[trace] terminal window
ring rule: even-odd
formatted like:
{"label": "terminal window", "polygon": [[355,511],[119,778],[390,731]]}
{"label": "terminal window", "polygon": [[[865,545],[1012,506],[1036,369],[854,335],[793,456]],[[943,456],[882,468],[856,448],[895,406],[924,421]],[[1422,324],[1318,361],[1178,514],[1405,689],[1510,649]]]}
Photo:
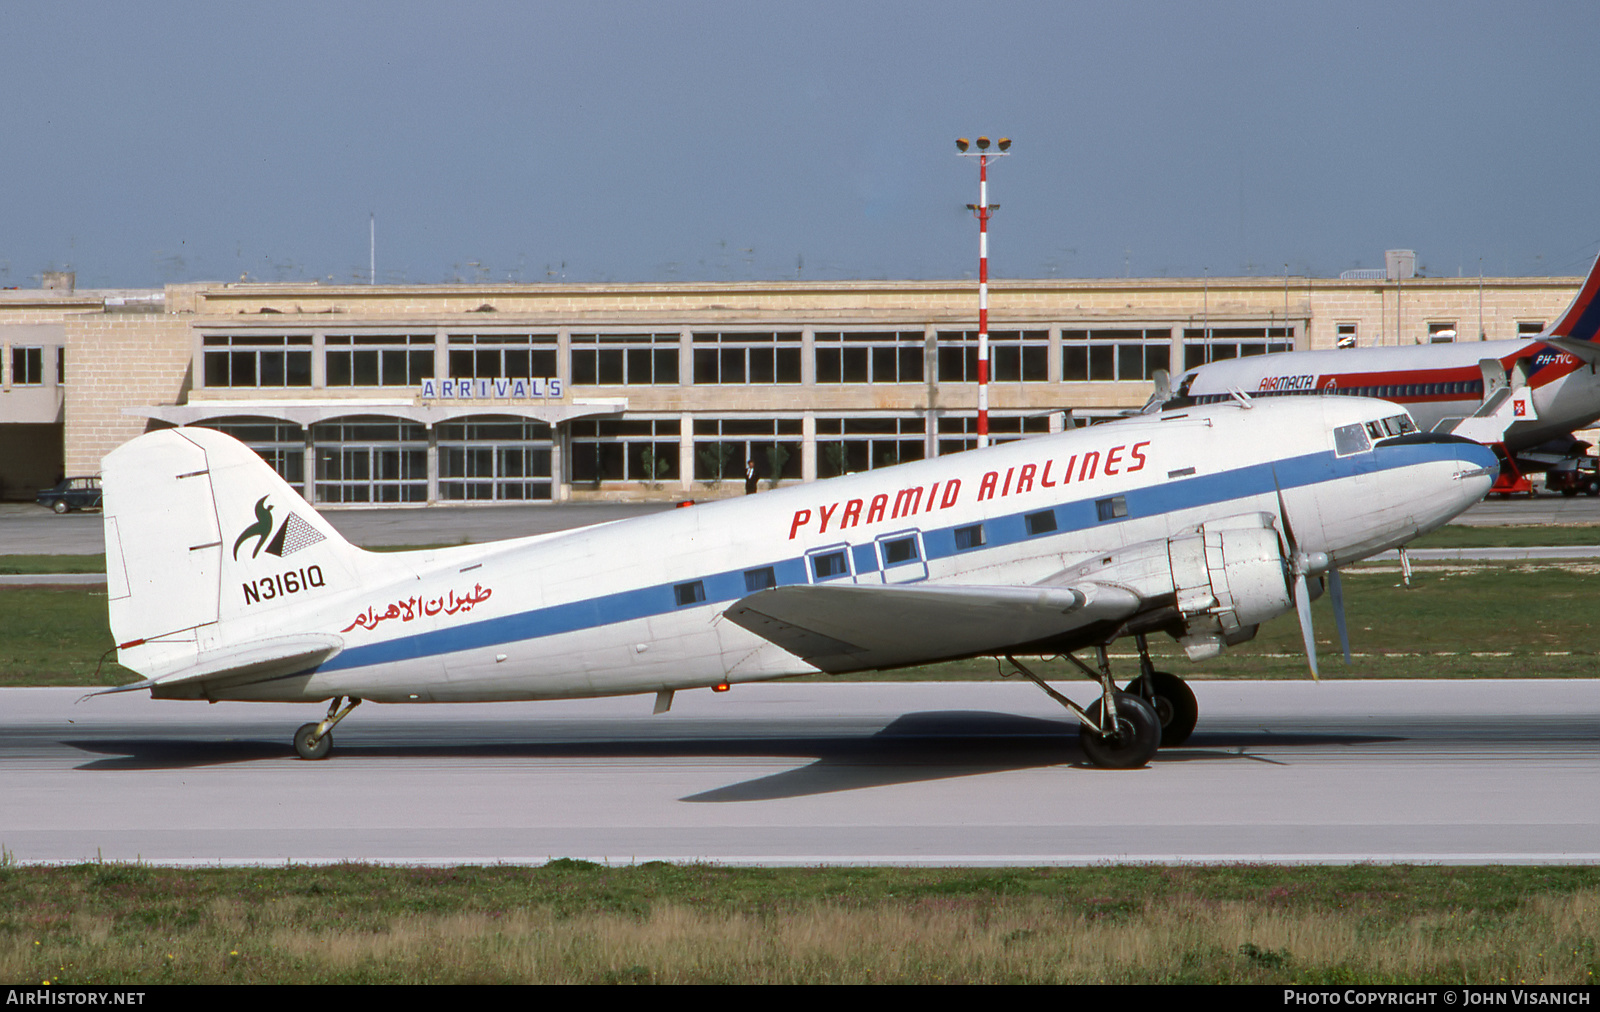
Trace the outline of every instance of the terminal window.
{"label": "terminal window", "polygon": [[[1045,382],[1049,381],[1048,358],[1048,330],[989,332],[990,380],[997,382]],[[978,333],[974,331],[939,331],[938,337],[939,382],[978,382]]]}
{"label": "terminal window", "polygon": [[572,480],[582,482],[621,481],[651,482],[676,481],[679,476],[679,442],[681,427],[679,419],[663,420],[636,419],[620,420],[581,420],[570,423],[570,472]]}
{"label": "terminal window", "polygon": [[924,378],[925,335],[920,331],[879,331],[815,332],[814,337],[817,384],[868,383],[921,383]]}
{"label": "terminal window", "polygon": [[[977,420],[974,414],[942,416],[937,420],[938,452],[941,456],[977,448]],[[991,445],[1049,433],[1049,419],[1047,415],[1022,416],[1014,415],[1007,416],[991,413],[989,420],[989,432]]]}
{"label": "terminal window", "polygon": [[679,381],[679,335],[675,333],[641,334],[574,334],[571,338],[571,380],[574,385],[620,386],[625,385],[677,385]]}
{"label": "terminal window", "polygon": [[710,481],[744,476],[746,461],[754,462],[758,479],[800,479],[802,475],[802,423],[800,419],[765,419],[755,418],[703,419],[694,421],[695,480]]}
{"label": "terminal window", "polygon": [[492,335],[451,335],[448,340],[448,365],[452,379],[545,379],[557,377],[557,349],[555,335],[496,334]]}
{"label": "terminal window", "polygon": [[434,377],[433,335],[419,335],[379,336],[357,335],[353,336],[330,336],[326,338],[327,385],[331,387],[346,386],[409,386]]}
{"label": "terminal window", "polygon": [[310,387],[312,380],[312,338],[308,335],[213,335],[203,337],[203,365],[206,386],[215,388],[278,387]]}
{"label": "terminal window", "polygon": [[11,384],[18,386],[43,385],[43,349],[39,347],[13,347],[11,358]]}
{"label": "terminal window", "polygon": [[1184,369],[1186,370],[1215,361],[1294,350],[1294,337],[1292,331],[1282,327],[1239,327],[1213,328],[1185,328],[1184,333]]}
{"label": "terminal window", "polygon": [[1069,382],[1102,381],[1140,382],[1152,380],[1157,369],[1169,369],[1172,332],[1167,328],[1062,330],[1062,379]]}
{"label": "terminal window", "polygon": [[694,332],[693,337],[693,383],[698,384],[799,384],[801,380],[801,334],[797,332]]}
{"label": "terminal window", "polygon": [[828,477],[875,469],[924,458],[926,421],[921,415],[911,418],[880,417],[852,418],[819,418],[816,424],[819,477]]}

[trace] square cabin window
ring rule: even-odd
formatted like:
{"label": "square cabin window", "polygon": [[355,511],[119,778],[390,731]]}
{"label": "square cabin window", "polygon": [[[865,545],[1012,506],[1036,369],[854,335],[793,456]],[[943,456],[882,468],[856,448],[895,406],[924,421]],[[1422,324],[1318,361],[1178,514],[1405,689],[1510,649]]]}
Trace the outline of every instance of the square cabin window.
{"label": "square cabin window", "polygon": [[706,598],[703,581],[694,581],[674,586],[674,591],[677,606],[682,607],[704,602]]}
{"label": "square cabin window", "polygon": [[915,562],[919,559],[915,534],[903,537],[885,540],[882,544],[884,563],[886,568]]}
{"label": "square cabin window", "polygon": [[982,547],[986,541],[982,524],[977,524],[955,529],[954,536],[957,551],[965,551]]}
{"label": "square cabin window", "polygon": [[845,548],[812,556],[811,560],[815,579],[819,581],[834,579],[850,575],[849,565]]}
{"label": "square cabin window", "polygon": [[744,573],[745,584],[747,592],[753,593],[762,590],[776,587],[775,568],[769,566],[750,570]]}
{"label": "square cabin window", "polygon": [[1125,496],[1115,497],[1096,501],[1096,506],[1098,519],[1103,522],[1127,517],[1127,506]]}
{"label": "square cabin window", "polygon": [[1026,529],[1029,536],[1036,536],[1056,531],[1058,527],[1056,516],[1054,510],[1046,510],[1026,515],[1025,519]]}

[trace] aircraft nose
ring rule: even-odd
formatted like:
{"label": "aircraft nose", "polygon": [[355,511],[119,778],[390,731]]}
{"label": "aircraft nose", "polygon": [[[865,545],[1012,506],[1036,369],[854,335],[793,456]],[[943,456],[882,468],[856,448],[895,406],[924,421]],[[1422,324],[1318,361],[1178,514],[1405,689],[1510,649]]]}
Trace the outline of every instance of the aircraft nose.
{"label": "aircraft nose", "polygon": [[1447,514],[1447,518],[1452,517],[1478,502],[1487,494],[1499,475],[1500,463],[1495,453],[1483,444],[1457,436],[1432,436],[1430,441],[1438,440],[1441,462],[1449,465],[1444,468],[1432,470],[1433,484],[1440,486],[1440,505]]}

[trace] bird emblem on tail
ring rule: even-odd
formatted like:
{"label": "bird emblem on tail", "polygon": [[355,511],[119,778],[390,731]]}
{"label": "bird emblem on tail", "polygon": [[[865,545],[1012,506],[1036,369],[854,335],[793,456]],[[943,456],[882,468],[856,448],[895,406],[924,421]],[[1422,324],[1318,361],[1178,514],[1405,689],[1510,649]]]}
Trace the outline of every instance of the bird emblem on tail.
{"label": "bird emblem on tail", "polygon": [[255,505],[256,522],[248,527],[240,534],[233,547],[233,556],[236,561],[241,546],[252,534],[258,538],[251,557],[256,557],[273,530],[272,506],[266,504],[267,496],[263,496]]}

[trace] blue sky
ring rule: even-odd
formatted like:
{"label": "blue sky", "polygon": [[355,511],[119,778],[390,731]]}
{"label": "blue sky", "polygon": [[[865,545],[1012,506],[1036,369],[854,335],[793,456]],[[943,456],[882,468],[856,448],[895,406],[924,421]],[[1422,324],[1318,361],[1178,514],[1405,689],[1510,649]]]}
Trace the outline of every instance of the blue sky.
{"label": "blue sky", "polygon": [[1,285],[32,287],[43,269],[76,269],[80,287],[141,286],[188,280],[367,280],[369,215],[375,215],[379,282],[962,278],[976,275],[976,164],[955,154],[956,136],[1011,135],[1013,153],[991,169],[991,272],[998,278],[1314,274],[1381,265],[1384,248],[1412,248],[1429,274],[1582,274],[1600,246],[1600,135],[1591,106],[1600,92],[1600,15],[1587,3],[832,3],[151,3],[8,3],[0,7]]}

